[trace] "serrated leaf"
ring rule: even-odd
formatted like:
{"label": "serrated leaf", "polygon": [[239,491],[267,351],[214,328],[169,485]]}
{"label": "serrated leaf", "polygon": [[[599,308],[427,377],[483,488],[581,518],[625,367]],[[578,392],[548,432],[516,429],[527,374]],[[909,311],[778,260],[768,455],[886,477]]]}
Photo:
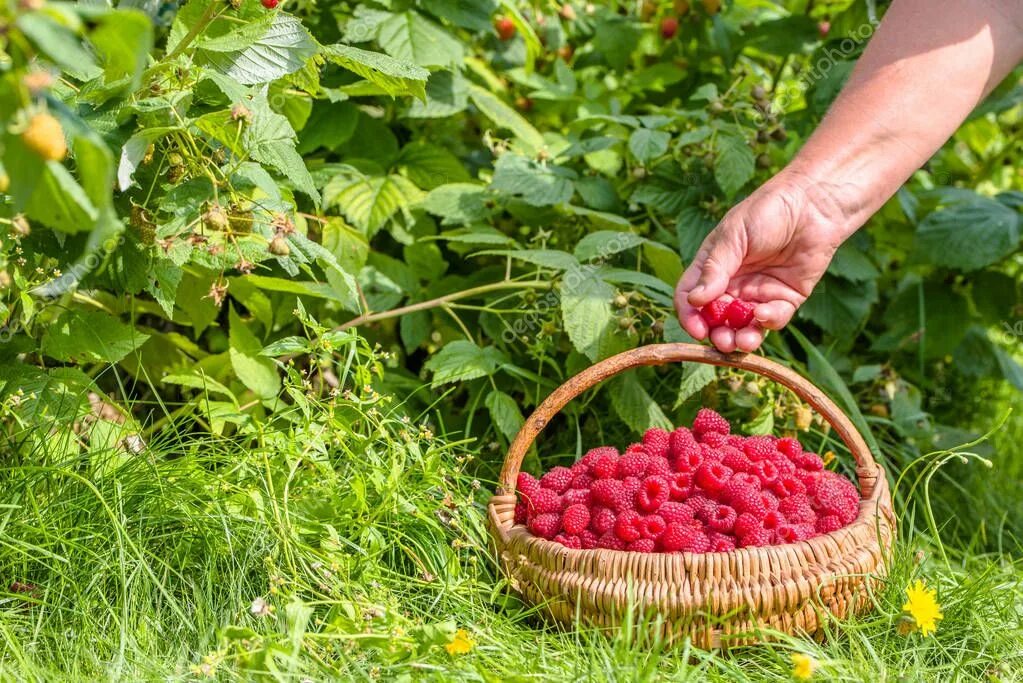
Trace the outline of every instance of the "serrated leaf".
{"label": "serrated leaf", "polygon": [[579,262],[587,262],[595,260],[604,260],[613,255],[628,250],[645,243],[647,239],[635,233],[618,231],[597,231],[584,236],[577,244],[573,254]]}
{"label": "serrated leaf", "polygon": [[810,320],[830,334],[839,337],[851,335],[856,332],[878,299],[878,291],[875,282],[853,283],[844,279],[826,275],[817,286],[812,294],[799,310],[800,317]]}
{"label": "serrated leaf", "polygon": [[424,8],[436,16],[447,20],[453,24],[476,32],[488,30],[491,25],[491,16],[496,10],[499,3],[495,0],[430,0],[429,4],[424,2]]}
{"label": "serrated leaf", "polygon": [[485,402],[497,431],[509,441],[513,440],[525,422],[519,408],[514,399],[502,391],[496,390],[487,395]]}
{"label": "serrated leaf", "polygon": [[577,268],[566,272],[561,285],[561,309],[565,329],[574,347],[592,361],[599,361],[601,341],[612,332],[615,318],[611,303],[615,295],[615,289],[590,270]]}
{"label": "serrated leaf", "polygon": [[379,24],[377,31],[377,42],[388,54],[397,59],[424,67],[445,67],[459,65],[463,57],[463,49],[461,44],[439,25],[414,11],[402,11],[394,14]]}
{"label": "serrated leaf", "polygon": [[337,205],[350,222],[371,236],[381,229],[396,212],[423,198],[423,192],[404,176],[392,174],[387,176],[357,177],[339,176],[329,182],[324,191],[326,205]]}
{"label": "serrated leaf", "polygon": [[667,131],[652,130],[648,128],[638,128],[631,133],[628,143],[629,149],[635,158],[642,163],[646,163],[653,159],[666,153],[670,139],[670,135]]}
{"label": "serrated leaf", "polygon": [[468,82],[459,69],[432,72],[426,85],[425,92],[425,100],[421,101],[417,100],[412,102],[405,116],[411,118],[444,118],[463,111],[468,107]]}
{"label": "serrated leaf", "polygon": [[304,192],[316,202],[320,202],[320,196],[302,157],[296,150],[297,136],[286,117],[273,111],[263,97],[252,101],[252,121],[245,127],[242,137],[244,147],[253,160],[270,166],[292,182],[298,190]]}
{"label": "serrated leaf", "polygon": [[471,179],[462,162],[446,148],[423,141],[414,141],[402,148],[398,155],[397,166],[420,188],[431,190],[444,184],[466,182]]}
{"label": "serrated leaf", "polygon": [[1014,210],[995,200],[979,196],[972,200],[958,203],[930,214],[920,223],[916,235],[916,247],[922,257],[933,264],[969,271],[979,269],[996,262],[1018,249],[1020,241],[1019,214]]}
{"label": "serrated leaf", "polygon": [[685,367],[674,406],[674,408],[680,407],[685,401],[694,396],[716,380],[716,371],[715,366],[701,363],[692,363]]}
{"label": "serrated leaf", "polygon": [[148,339],[149,335],[138,332],[135,328],[106,313],[93,311],[86,312],[68,311],[47,328],[42,340],[42,352],[58,361],[83,363],[94,362],[117,363],[137,349]]}
{"label": "serrated leaf", "polygon": [[422,208],[431,213],[442,217],[442,225],[464,225],[481,221],[489,215],[491,210],[487,205],[489,193],[486,187],[482,185],[469,183],[453,183],[440,186],[430,191],[422,202]]}
{"label": "serrated leaf", "polygon": [[505,194],[519,199],[532,206],[550,206],[570,201],[574,192],[573,181],[577,175],[569,169],[549,164],[544,164],[517,154],[507,152],[500,157],[495,165],[491,188]]}
{"label": "serrated leaf", "polygon": [[99,56],[104,72],[104,79],[107,84],[122,83],[125,91],[133,91],[138,88],[153,45],[154,35],[153,23],[143,12],[129,9],[119,9],[103,16],[90,36],[90,40]]}
{"label": "serrated leaf", "polygon": [[469,95],[472,101],[482,114],[489,119],[499,128],[511,131],[527,148],[530,153],[537,153],[545,144],[544,138],[537,129],[516,111],[490,92],[481,87],[470,83],[469,90]]}
{"label": "serrated leaf", "polygon": [[629,372],[612,379],[608,384],[607,390],[610,395],[612,405],[619,416],[634,432],[641,433],[653,427],[657,427],[668,430],[672,429],[671,423],[666,416],[663,411],[641,384],[635,372]]}
{"label": "serrated leaf", "polygon": [[102,70],[97,63],[93,54],[84,48],[81,39],[74,31],[58,22],[52,17],[43,12],[25,12],[18,15],[15,26],[44,54],[71,76],[83,81],[91,80],[101,74]]}
{"label": "serrated leaf", "polygon": [[719,185],[728,198],[734,196],[753,176],[755,172],[755,157],[751,148],[741,136],[719,131],[715,140],[714,177]]}
{"label": "serrated leaf", "polygon": [[482,348],[467,340],[457,340],[447,344],[424,364],[424,368],[433,374],[432,386],[436,387],[447,383],[462,382],[494,374],[502,363],[508,362],[506,356],[499,350],[492,346]]}
{"label": "serrated leaf", "polygon": [[229,329],[230,361],[237,377],[244,385],[261,399],[273,398],[280,390],[281,382],[275,365],[272,360],[262,355],[263,346],[237,314],[232,306],[229,310]]}
{"label": "serrated leaf", "polygon": [[836,252],[828,269],[829,273],[851,281],[860,282],[876,279],[880,274],[877,269],[866,254],[851,243],[846,241]]}
{"label": "serrated leaf", "polygon": [[473,256],[481,256],[488,255],[503,256],[555,270],[576,270],[580,264],[574,256],[563,251],[548,249],[524,249],[522,250],[490,250],[478,252]]}
{"label": "serrated leaf", "polygon": [[268,83],[303,68],[307,59],[318,53],[316,44],[297,18],[282,12],[274,13],[273,21],[264,34],[241,50],[219,51],[204,50],[200,53],[210,65],[224,75],[244,85]]}
{"label": "serrated leaf", "polygon": [[426,89],[429,72],[417,64],[399,60],[387,55],[360,49],[346,45],[337,44],[323,47],[323,55],[330,61],[364,78],[378,87],[392,97],[410,95],[424,101],[426,100]]}

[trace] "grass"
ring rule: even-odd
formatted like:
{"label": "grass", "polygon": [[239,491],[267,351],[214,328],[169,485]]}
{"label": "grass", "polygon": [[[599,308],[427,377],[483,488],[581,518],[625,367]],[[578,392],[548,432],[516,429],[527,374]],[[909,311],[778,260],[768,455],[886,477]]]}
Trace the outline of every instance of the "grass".
{"label": "grass", "polygon": [[[160,430],[145,452],[133,457],[101,444],[71,455],[53,445],[62,433],[58,424],[40,444],[0,460],[0,680],[34,681],[155,680],[576,680],[791,681],[792,652],[807,653],[820,663],[819,681],[1016,681],[1023,671],[1023,556],[1017,519],[994,507],[1017,499],[1023,424],[1018,414],[994,437],[995,469],[952,461],[932,485],[933,526],[921,487],[899,502],[903,517],[898,553],[874,614],[832,625],[822,642],[783,637],[772,644],[711,653],[645,640],[641,622],[611,634],[546,626],[499,579],[487,546],[482,514],[489,488],[472,477],[493,471],[490,455],[482,467],[472,446],[432,435],[377,395],[308,403],[267,426],[249,425],[232,436],[211,436],[174,423]],[[933,637],[899,635],[897,625],[907,585],[918,577],[937,589],[945,617]],[[971,537],[956,526],[955,543],[941,543],[954,520],[987,515],[982,531]],[[466,629],[475,647],[455,656],[444,648],[458,629]]]}

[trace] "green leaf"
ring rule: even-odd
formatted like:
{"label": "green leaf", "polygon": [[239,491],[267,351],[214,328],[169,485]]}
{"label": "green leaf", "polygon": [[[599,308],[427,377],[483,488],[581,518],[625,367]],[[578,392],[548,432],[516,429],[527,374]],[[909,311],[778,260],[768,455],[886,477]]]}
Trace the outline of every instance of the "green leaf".
{"label": "green leaf", "polygon": [[521,115],[490,92],[481,87],[471,84],[469,88],[469,96],[475,105],[485,117],[489,119],[499,128],[509,130],[527,147],[526,151],[534,154],[544,147],[545,143],[543,136]]}
{"label": "green leaf", "polygon": [[362,77],[375,85],[392,97],[409,95],[425,101],[427,80],[430,72],[423,68],[407,61],[400,61],[384,54],[364,50],[346,45],[337,44],[323,47],[323,54],[328,60]]}
{"label": "green leaf", "polygon": [[436,16],[446,20],[457,26],[478,32],[488,30],[491,26],[491,16],[497,9],[499,3],[494,0],[431,0],[423,7]]}
{"label": "green leaf", "polygon": [[716,371],[715,366],[701,363],[692,363],[685,366],[674,408],[678,408],[686,401],[701,391],[716,380]]}
{"label": "green leaf", "polygon": [[71,29],[59,23],[42,11],[21,13],[17,18],[16,26],[38,49],[72,77],[82,81],[92,80],[103,73],[92,53],[83,47],[81,38]]}
{"label": "green leaf", "polygon": [[423,365],[426,370],[433,373],[432,386],[436,387],[448,383],[463,382],[482,377],[493,375],[502,363],[508,362],[506,356],[499,350],[492,346],[481,348],[471,341],[465,340],[457,340],[447,344]]}
{"label": "green leaf", "polygon": [[122,83],[125,91],[135,91],[139,86],[153,46],[154,34],[153,23],[143,12],[130,9],[121,9],[108,13],[101,18],[97,27],[90,35],[90,39],[100,58],[107,84]]}
{"label": "green leaf", "polygon": [[396,212],[420,200],[424,193],[404,176],[393,174],[385,176],[365,177],[336,176],[324,189],[325,205],[338,206],[350,222],[371,236],[383,227]]}
{"label": "green leaf", "polygon": [[397,166],[420,188],[431,190],[444,184],[470,181],[471,177],[460,160],[446,148],[420,140],[412,142],[403,147],[398,155]]}
{"label": "green leaf", "polygon": [[286,117],[273,111],[266,101],[265,96],[251,101],[252,116],[251,121],[245,128],[242,136],[243,144],[253,160],[270,166],[292,182],[297,189],[319,202],[320,196],[301,156],[296,149],[296,135]]}
{"label": "green leaf", "polygon": [[397,59],[424,67],[446,67],[459,65],[463,57],[462,44],[439,25],[414,11],[402,11],[394,14],[380,24],[377,30],[377,42],[388,54]]}
{"label": "green leaf", "polygon": [[491,188],[510,196],[515,197],[532,206],[550,206],[570,201],[574,192],[573,181],[577,174],[569,169],[549,164],[544,164],[517,154],[506,152],[496,161]]}
{"label": "green leaf", "polygon": [[854,283],[844,279],[826,275],[814,290],[812,294],[799,310],[800,317],[810,320],[834,337],[845,337],[855,334],[870,311],[872,306],[878,299],[878,289],[873,281]]}
{"label": "green leaf", "polygon": [[972,200],[958,203],[930,214],[920,223],[916,235],[916,247],[923,259],[935,264],[968,271],[979,269],[996,262],[1018,249],[1020,241],[1019,213],[995,200],[978,196]]}
{"label": "green leaf", "polygon": [[490,250],[478,252],[473,256],[480,256],[491,255],[508,257],[554,270],[574,270],[580,267],[578,260],[572,255],[562,251],[547,249],[525,249],[521,250]]}
{"label": "green leaf", "polygon": [[574,254],[577,260],[581,262],[587,262],[595,260],[605,260],[612,255],[628,250],[645,243],[647,239],[632,232],[612,231],[598,231],[589,234],[582,238],[575,247]]}
{"label": "green leaf", "polygon": [[441,118],[448,117],[465,110],[468,105],[468,82],[459,70],[446,70],[432,73],[426,85],[425,94],[425,101],[414,100],[404,116],[411,118]]}
{"label": "green leaf", "polygon": [[685,261],[691,261],[695,256],[704,240],[715,227],[715,222],[700,207],[690,206],[683,209],[679,212],[676,222],[676,230],[678,238],[680,256]]}
{"label": "green leaf", "polygon": [[280,390],[281,384],[274,361],[262,355],[263,346],[257,338],[247,327],[231,306],[229,310],[229,337],[231,365],[238,378],[244,385],[261,399],[273,398]]}
{"label": "green leaf", "polygon": [[487,205],[489,193],[485,186],[471,183],[452,183],[437,187],[429,192],[422,202],[422,207],[433,214],[441,216],[443,225],[466,225],[484,220],[491,212]]}
{"label": "green leaf", "polygon": [[525,422],[517,404],[510,395],[500,390],[496,390],[487,395],[485,402],[497,431],[509,441],[513,440]]}
{"label": "green leaf", "polygon": [[845,242],[836,252],[828,269],[828,273],[856,282],[862,282],[875,279],[881,274],[866,254],[850,242]]}
{"label": "green leaf", "polygon": [[606,16],[596,23],[593,45],[595,53],[603,57],[611,67],[618,71],[624,70],[633,52],[637,47],[643,31],[635,21],[631,19],[614,15]]}
{"label": "green leaf", "polygon": [[629,372],[612,379],[608,384],[608,389],[612,405],[619,416],[634,432],[641,433],[653,427],[658,427],[668,430],[672,429],[671,423],[666,416],[663,411],[641,384],[635,372]]}
{"label": "green leaf", "polygon": [[273,21],[264,34],[240,50],[219,51],[205,50],[201,52],[207,63],[224,75],[244,85],[250,85],[268,83],[303,68],[307,59],[317,53],[317,46],[297,17],[281,12],[273,14]]}
{"label": "green leaf", "polygon": [[610,303],[615,295],[615,289],[591,271],[578,268],[566,272],[561,285],[561,309],[565,329],[574,347],[592,361],[599,360],[601,344],[605,337],[610,334],[614,326],[615,316]]}
{"label": "green leaf", "polygon": [[183,271],[179,266],[169,259],[159,258],[152,263],[149,281],[146,288],[161,307],[168,319],[173,317],[177,289],[183,276]]}
{"label": "green leaf", "polygon": [[350,102],[341,102],[335,103],[319,100],[314,103],[308,120],[300,132],[298,150],[299,154],[307,154],[321,147],[333,151],[348,141],[355,132],[359,119],[359,109]]}
{"label": "green leaf", "polygon": [[58,361],[83,363],[88,362],[117,363],[140,347],[150,337],[107,313],[94,311],[85,312],[68,311],[46,329],[42,342],[42,352]]}
{"label": "green leaf", "polygon": [[659,130],[652,130],[648,128],[638,128],[632,132],[629,138],[628,145],[631,152],[636,159],[642,163],[648,163],[651,159],[666,154],[670,140],[670,133]]}
{"label": "green leaf", "polygon": [[719,131],[715,141],[714,177],[720,187],[729,198],[734,196],[753,176],[755,172],[755,157],[752,150],[746,142],[744,138],[739,135]]}
{"label": "green leaf", "polygon": [[941,281],[928,281],[921,286],[918,280],[912,279],[905,282],[883,315],[888,328],[875,342],[875,348],[887,350],[906,348],[918,349],[927,358],[940,358],[951,352],[959,344],[965,332],[964,321],[969,320],[969,309],[967,299]]}

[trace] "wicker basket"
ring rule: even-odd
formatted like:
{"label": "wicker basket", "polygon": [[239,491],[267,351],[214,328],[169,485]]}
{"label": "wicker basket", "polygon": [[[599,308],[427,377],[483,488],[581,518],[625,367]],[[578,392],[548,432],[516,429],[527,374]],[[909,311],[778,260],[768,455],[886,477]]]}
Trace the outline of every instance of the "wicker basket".
{"label": "wicker basket", "polygon": [[[510,447],[500,477],[499,488],[487,507],[490,530],[503,571],[525,600],[559,622],[572,623],[578,618],[593,625],[615,628],[622,620],[631,597],[635,606],[663,617],[647,622],[669,640],[688,636],[697,647],[729,647],[763,640],[763,628],[794,634],[819,632],[828,613],[839,618],[870,608],[869,589],[886,574],[886,563],[893,541],[895,521],[887,479],[852,423],[826,395],[792,370],[757,355],[724,354],[706,347],[687,344],[662,344],[642,347],[613,356],[576,375],[552,393],[528,419]],[[761,374],[792,390],[822,415],[846,444],[856,461],[861,498],[859,514],[850,526],[809,540],[777,546],[745,548],[725,553],[646,554],[602,549],[576,550],[532,535],[523,525],[514,525],[515,483],[524,455],[547,424],[570,400],[607,378],[633,367],[690,361],[737,368]]]}

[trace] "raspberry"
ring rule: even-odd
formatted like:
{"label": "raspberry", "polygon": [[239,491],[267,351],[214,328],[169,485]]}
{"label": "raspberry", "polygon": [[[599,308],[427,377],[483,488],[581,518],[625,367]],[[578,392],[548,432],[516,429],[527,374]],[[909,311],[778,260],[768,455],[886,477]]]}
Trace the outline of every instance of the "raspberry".
{"label": "raspberry", "polygon": [[544,513],[535,515],[529,522],[529,530],[535,535],[550,540],[554,538],[559,532],[561,523],[561,518],[559,514],[555,513]]}
{"label": "raspberry", "polygon": [[742,492],[749,491],[754,493],[759,491],[762,485],[758,477],[753,474],[745,472],[736,472],[726,484],[719,492],[719,500],[729,503]]}
{"label": "raspberry", "polygon": [[619,457],[616,453],[603,453],[594,463],[592,469],[592,475],[598,479],[610,479],[614,478],[617,472],[617,466]]}
{"label": "raspberry", "polygon": [[68,149],[63,130],[59,121],[49,113],[42,112],[36,114],[30,118],[25,129],[21,135],[22,143],[44,160],[50,160],[60,162],[66,157]]}
{"label": "raspberry", "polygon": [[769,459],[778,469],[781,476],[790,475],[794,474],[798,468],[782,453],[775,451]]}
{"label": "raspberry", "polygon": [[622,479],[629,477],[643,477],[649,462],[649,456],[644,452],[628,451],[618,460],[617,469],[617,476]]}
{"label": "raspberry", "polygon": [[629,543],[626,548],[629,552],[653,553],[656,547],[655,540],[644,538]]}
{"label": "raspberry", "polygon": [[601,506],[596,506],[591,510],[590,519],[590,525],[594,533],[598,535],[602,535],[613,530],[616,518],[614,511],[609,508]]}
{"label": "raspberry", "polygon": [[622,455],[629,454],[641,454],[646,456],[650,456],[645,447],[642,443],[635,443],[628,446]]}
{"label": "raspberry", "polygon": [[576,464],[583,465],[590,471],[596,462],[604,455],[612,455],[618,458],[618,450],[613,447],[605,446],[592,449],[585,454]]}
{"label": "raspberry", "polygon": [[756,465],[754,472],[761,481],[765,488],[769,488],[774,485],[780,475],[778,468],[771,460],[762,460],[754,464]]}
{"label": "raspberry", "polygon": [[696,440],[690,431],[683,426],[674,430],[670,435],[669,440],[671,457],[676,458],[691,451],[697,447]]}
{"label": "raspberry", "polygon": [[721,462],[723,455],[719,449],[706,443],[701,443],[700,448],[704,464],[712,462]]}
{"label": "raspberry", "polygon": [[735,472],[752,472],[754,468],[754,463],[739,450],[729,445],[722,449],[723,455],[721,463]]}
{"label": "raspberry", "polygon": [[515,36],[517,30],[513,21],[507,17],[499,17],[494,23],[495,30],[498,36],[501,41],[507,41],[511,39]]}
{"label": "raspberry", "polygon": [[623,479],[621,483],[625,501],[625,505],[632,509],[636,508],[635,507],[634,499],[636,494],[642,486],[642,478],[629,476]]}
{"label": "raspberry", "polygon": [[697,524],[682,524],[680,525],[669,525],[659,540],[661,545],[665,552],[706,552],[710,546],[710,542],[707,536]]}
{"label": "raspberry", "polygon": [[630,543],[641,538],[642,534],[640,526],[643,517],[637,512],[633,510],[628,510],[618,515],[614,528],[615,535],[621,540],[627,543]]}
{"label": "raspberry", "polygon": [[824,464],[823,460],[818,454],[814,453],[806,452],[792,459],[794,464],[801,469],[813,472],[821,472],[824,468]]}
{"label": "raspberry", "polygon": [[694,420],[692,430],[695,436],[699,438],[704,434],[712,432],[727,435],[730,433],[730,425],[726,419],[716,412],[710,409],[703,408],[699,410]]}
{"label": "raspberry", "polygon": [[707,304],[700,309],[700,314],[709,328],[715,328],[725,325],[727,321],[726,313],[729,303],[721,299],[718,299]]}
{"label": "raspberry", "polygon": [[645,473],[648,476],[668,476],[672,474],[673,470],[668,460],[662,456],[653,456],[649,459]]}
{"label": "raspberry", "polygon": [[733,434],[729,434],[726,438],[727,445],[737,449],[742,450],[745,442],[745,437],[738,435]]}
{"label": "raspberry", "polygon": [[769,531],[775,531],[787,522],[783,514],[782,514],[776,510],[769,510],[764,516],[761,521],[763,528]]}
{"label": "raspberry", "polygon": [[668,457],[670,450],[670,434],[663,429],[655,428],[651,428],[644,433],[642,440],[644,446],[648,454],[655,457]]}
{"label": "raspberry", "polygon": [[651,476],[643,479],[640,487],[636,493],[634,498],[637,508],[645,512],[651,513],[657,511],[663,503],[667,501],[670,495],[670,485],[666,478],[658,476]]}
{"label": "raspberry", "polygon": [[598,538],[597,547],[600,548],[615,550],[625,550],[626,546],[625,542],[621,541],[613,532],[607,532]]}
{"label": "raspberry", "polygon": [[776,443],[775,447],[794,462],[803,452],[802,446],[797,439],[790,437],[780,438]]}
{"label": "raspberry", "polygon": [[736,549],[736,543],[734,538],[730,535],[711,532],[708,536],[710,544],[709,552],[730,552]]}
{"label": "raspberry", "polygon": [[772,487],[772,491],[782,498],[786,498],[792,496],[805,493],[806,487],[796,476],[790,474],[781,476],[777,479]]}
{"label": "raspberry", "polygon": [[574,535],[558,534],[552,539],[556,542],[573,549],[579,549],[582,547],[581,540],[578,536]]}
{"label": "raspberry", "polygon": [[714,449],[720,449],[727,445],[728,445],[727,436],[714,432],[709,432],[701,436],[701,444],[708,446]]}
{"label": "raspberry", "polygon": [[779,499],[771,492],[763,489],[760,493],[761,502],[768,511],[778,509]]}
{"label": "raspberry", "polygon": [[745,512],[738,515],[733,527],[733,531],[736,537],[742,537],[763,528],[757,515]]}
{"label": "raspberry", "polygon": [[770,458],[776,451],[776,447],[774,442],[770,437],[762,436],[751,436],[746,439],[743,445],[744,453],[751,461],[756,462]]}
{"label": "raspberry", "polygon": [[746,513],[752,514],[758,519],[762,518],[769,509],[763,500],[762,493],[751,488],[734,491],[728,500],[736,511],[741,514]]}
{"label": "raspberry", "polygon": [[842,520],[843,524],[850,524],[858,515],[859,494],[855,486],[848,479],[834,472],[824,471],[815,483],[808,487],[807,493],[815,510],[829,514],[835,514]]}
{"label": "raspberry", "polygon": [[718,505],[711,513],[707,521],[709,527],[715,531],[723,534],[732,532],[737,518],[737,513],[733,508],[726,505]]}
{"label": "raspberry", "polygon": [[527,498],[532,498],[540,488],[540,482],[534,477],[528,473],[524,472],[520,472],[517,477],[516,488],[521,495]]}
{"label": "raspberry", "polygon": [[814,527],[811,525],[786,523],[778,527],[775,533],[776,540],[781,543],[792,543],[806,540],[814,535]]}
{"label": "raspberry", "polygon": [[561,511],[562,505],[561,497],[555,492],[549,489],[539,488],[533,496],[527,498],[531,511],[537,514],[553,513],[557,513]]}
{"label": "raspberry", "polygon": [[514,511],[514,524],[526,524],[528,520],[528,505],[524,500],[520,500],[515,506]]}
{"label": "raspberry", "polygon": [[756,547],[769,545],[772,537],[772,533],[763,528],[759,528],[739,537],[738,547]]}
{"label": "raspberry", "polygon": [[816,515],[812,507],[809,497],[803,493],[797,493],[779,502],[778,510],[784,515],[786,519],[795,524],[813,524],[816,519]]}
{"label": "raspberry", "polygon": [[718,503],[708,498],[702,494],[696,494],[691,497],[683,504],[691,510],[693,516],[705,522]]}
{"label": "raspberry", "polygon": [[561,466],[556,466],[542,476],[540,480],[541,487],[552,490],[558,493],[564,493],[571,485],[575,476],[569,468]]}
{"label": "raspberry", "polygon": [[662,515],[655,514],[644,516],[641,522],[641,532],[643,537],[655,540],[663,534],[666,528],[666,522]]}
{"label": "raspberry", "polygon": [[580,504],[588,508],[592,503],[592,492],[588,489],[569,489],[563,496],[563,506],[566,508],[573,505]]}
{"label": "raspberry", "polygon": [[592,549],[597,547],[598,543],[598,536],[593,532],[589,530],[583,530],[579,535],[580,545],[582,549]]}
{"label": "raspberry", "polygon": [[693,472],[701,466],[704,461],[704,457],[702,449],[696,444],[693,450],[678,456],[674,462],[674,467],[677,471],[684,472]]}
{"label": "raspberry", "polygon": [[589,489],[593,485],[594,478],[588,474],[577,474],[572,481],[571,486],[572,489]]}
{"label": "raspberry", "polygon": [[658,513],[668,525],[687,524],[692,524],[695,519],[692,508],[682,503],[669,501],[663,504],[659,510]]}
{"label": "raspberry", "polygon": [[660,23],[660,35],[666,40],[672,39],[678,33],[679,22],[677,18],[669,16],[662,19]]}
{"label": "raspberry", "polygon": [[562,529],[567,533],[573,535],[577,535],[587,528],[590,522],[590,511],[586,505],[578,503],[568,506],[565,510],[562,516]]}
{"label": "raspberry", "polygon": [[732,330],[738,330],[748,326],[753,322],[755,305],[753,303],[744,301],[740,299],[734,299],[725,310],[725,316],[727,324]]}
{"label": "raspberry", "polygon": [[623,510],[631,507],[631,497],[624,491],[621,481],[610,479],[601,479],[594,482],[591,491],[593,501],[614,510]]}
{"label": "raspberry", "polygon": [[836,515],[825,515],[818,518],[814,525],[815,531],[819,534],[826,534],[838,530],[844,526],[841,519]]}
{"label": "raspberry", "polygon": [[711,492],[719,492],[727,484],[733,473],[731,469],[720,463],[706,463],[699,468],[696,473],[695,480],[696,484],[706,491]]}
{"label": "raspberry", "polygon": [[669,488],[669,499],[675,501],[683,501],[687,499],[692,490],[694,476],[692,472],[676,472],[667,477]]}

